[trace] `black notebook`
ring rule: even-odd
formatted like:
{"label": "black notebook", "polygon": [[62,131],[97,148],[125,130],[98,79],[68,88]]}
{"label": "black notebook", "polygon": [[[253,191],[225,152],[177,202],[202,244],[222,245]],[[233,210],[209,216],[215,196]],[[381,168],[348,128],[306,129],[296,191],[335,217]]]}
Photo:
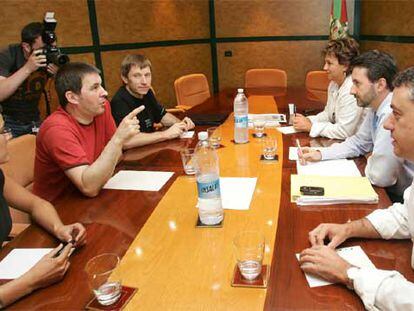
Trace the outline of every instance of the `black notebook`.
{"label": "black notebook", "polygon": [[220,125],[227,119],[228,115],[228,113],[213,113],[199,114],[193,113],[195,114],[188,114],[188,116],[195,124],[196,125],[210,125],[215,126]]}

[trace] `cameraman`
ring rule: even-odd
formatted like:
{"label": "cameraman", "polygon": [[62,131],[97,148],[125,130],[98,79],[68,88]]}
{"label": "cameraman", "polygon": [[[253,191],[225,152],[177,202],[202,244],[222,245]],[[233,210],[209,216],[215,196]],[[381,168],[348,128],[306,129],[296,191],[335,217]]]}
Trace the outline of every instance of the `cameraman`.
{"label": "cameraman", "polygon": [[[0,50],[0,104],[3,109],[3,114],[5,121],[5,126],[11,129],[13,137],[31,133],[32,131],[40,126],[40,115],[38,107],[39,102],[48,78],[48,74],[53,76],[57,71],[58,67],[52,63],[46,64],[46,56],[42,54],[42,50],[45,44],[42,39],[43,23],[34,22],[25,26],[21,31],[21,44],[12,44]],[[37,70],[43,68],[46,70]]]}

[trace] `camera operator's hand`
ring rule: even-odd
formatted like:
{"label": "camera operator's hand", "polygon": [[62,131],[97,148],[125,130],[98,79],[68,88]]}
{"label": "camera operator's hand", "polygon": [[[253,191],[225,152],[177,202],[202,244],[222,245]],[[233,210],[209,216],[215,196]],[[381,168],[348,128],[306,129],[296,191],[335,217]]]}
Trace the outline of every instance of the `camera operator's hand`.
{"label": "camera operator's hand", "polygon": [[46,61],[47,63],[46,57],[43,53],[42,55],[42,50],[34,50],[28,59],[25,65],[25,66],[31,73],[37,70],[38,68],[47,66]]}
{"label": "camera operator's hand", "polygon": [[47,66],[47,72],[51,75],[53,76],[56,75],[57,72],[59,68],[58,66],[52,63],[49,63]]}

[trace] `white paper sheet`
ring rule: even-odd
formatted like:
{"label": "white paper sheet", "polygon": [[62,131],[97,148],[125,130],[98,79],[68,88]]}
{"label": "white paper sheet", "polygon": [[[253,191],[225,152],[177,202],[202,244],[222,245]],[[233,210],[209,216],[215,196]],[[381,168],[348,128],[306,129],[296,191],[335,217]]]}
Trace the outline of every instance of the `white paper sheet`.
{"label": "white paper sheet", "polygon": [[297,133],[297,132],[294,128],[293,126],[286,126],[284,127],[277,127],[276,129],[282,133],[286,135],[286,134],[290,134]]}
{"label": "white paper sheet", "polygon": [[222,202],[223,209],[242,210],[248,210],[253,196],[257,180],[257,178],[247,178],[225,177],[221,177],[220,180],[220,188],[221,192]]}
{"label": "white paper sheet", "polygon": [[108,181],[103,188],[105,189],[128,190],[155,191],[159,191],[164,185],[171,177],[174,173],[173,172],[151,171],[137,171],[121,170],[110,179]]}
{"label": "white paper sheet", "polygon": [[194,135],[194,131],[185,131],[187,132],[183,132],[180,136],[181,139],[185,139],[192,138]]}
{"label": "white paper sheet", "polygon": [[0,263],[0,279],[15,279],[21,276],[33,267],[42,257],[54,249],[50,248],[21,248],[19,249],[13,249]]}
{"label": "white paper sheet", "polygon": [[[349,263],[354,266],[362,268],[362,267],[375,268],[375,266],[360,246],[354,246],[338,249],[337,250],[338,255],[340,256]],[[326,286],[327,285],[334,284],[311,274],[305,273],[306,278],[310,287]],[[296,254],[298,260],[299,262],[300,254]]]}
{"label": "white paper sheet", "polygon": [[[298,158],[297,147],[289,147],[289,160],[295,161],[299,159]],[[311,148],[317,150],[321,150],[327,147],[320,147],[316,148]]]}
{"label": "white paper sheet", "polygon": [[358,169],[354,161],[345,159],[339,159],[337,160],[331,160],[315,162],[309,162],[305,165],[301,165],[297,160],[297,169],[298,175],[305,175],[328,176],[350,176],[361,177],[360,171]]}

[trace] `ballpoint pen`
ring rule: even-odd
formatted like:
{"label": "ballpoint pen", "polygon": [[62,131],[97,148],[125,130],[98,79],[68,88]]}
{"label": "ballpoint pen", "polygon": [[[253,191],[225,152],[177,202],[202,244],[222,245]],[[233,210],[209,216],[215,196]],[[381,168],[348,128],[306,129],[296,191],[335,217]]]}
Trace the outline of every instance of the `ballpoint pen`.
{"label": "ballpoint pen", "polygon": [[299,139],[296,139],[297,151],[299,159],[302,165],[303,164],[304,164],[303,154],[300,144]]}

